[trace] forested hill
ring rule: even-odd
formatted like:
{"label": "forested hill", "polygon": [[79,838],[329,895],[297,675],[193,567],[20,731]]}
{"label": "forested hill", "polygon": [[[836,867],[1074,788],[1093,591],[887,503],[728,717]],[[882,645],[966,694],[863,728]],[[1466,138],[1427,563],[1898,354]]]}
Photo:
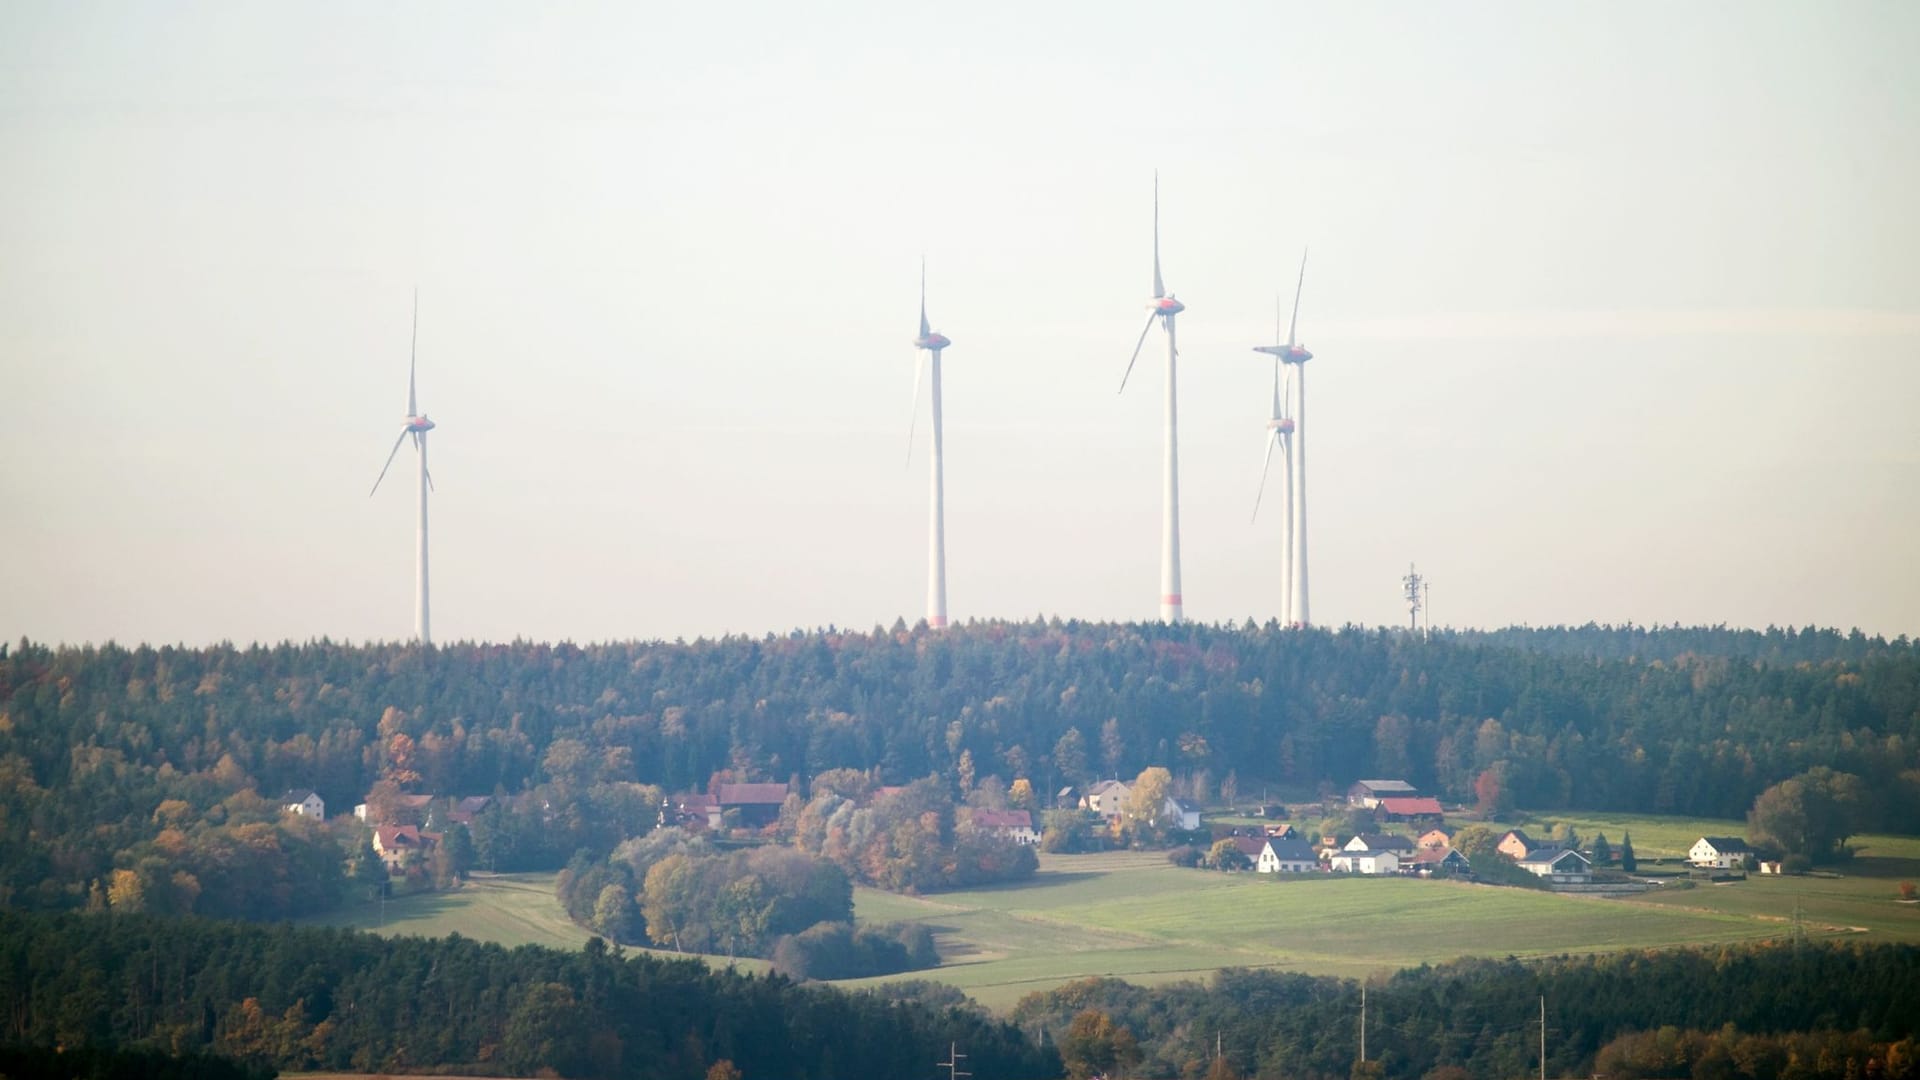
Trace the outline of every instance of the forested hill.
{"label": "forested hill", "polygon": [[1779,664],[1847,662],[1857,663],[1879,659],[1914,658],[1918,645],[1904,636],[1891,641],[1855,630],[1850,632],[1812,627],[1756,630],[1718,626],[1707,627],[1612,625],[1588,624],[1580,627],[1509,628],[1498,630],[1442,631],[1454,640],[1512,648],[1614,660],[1667,661],[1690,657],[1714,657]]}
{"label": "forested hill", "polygon": [[[1920,819],[1911,803],[1920,765],[1920,655],[1910,643],[1799,633],[1843,655],[1778,661],[1703,653],[1721,631],[1657,630],[1651,641],[1688,643],[1645,660],[1647,631],[1586,628],[1420,639],[1401,632],[1035,622],[978,624],[944,630],[831,631],[678,643],[345,646],[327,642],[250,648],[51,648],[24,642],[0,656],[0,904],[77,902],[130,851],[192,821],[246,819],[234,792],[316,787],[338,814],[385,776],[423,793],[515,793],[546,784],[553,807],[598,784],[635,781],[671,790],[704,789],[717,769],[741,779],[802,780],[831,767],[874,769],[890,784],[934,773],[962,782],[1028,777],[1037,791],[1162,763],[1179,777],[1252,794],[1261,782],[1341,789],[1358,777],[1405,777],[1425,791],[1464,801],[1489,793],[1523,808],[1624,809],[1739,817],[1766,786],[1818,764],[1861,776],[1883,804],[1862,817],[1867,828]],[[295,914],[304,897],[294,889],[285,905],[260,909]]]}

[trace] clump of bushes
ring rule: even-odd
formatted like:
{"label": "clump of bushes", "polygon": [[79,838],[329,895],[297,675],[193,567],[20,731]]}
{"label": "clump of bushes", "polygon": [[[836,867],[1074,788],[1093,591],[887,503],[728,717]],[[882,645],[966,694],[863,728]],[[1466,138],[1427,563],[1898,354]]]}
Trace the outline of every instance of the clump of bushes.
{"label": "clump of bushes", "polygon": [[776,942],[772,956],[774,970],[795,980],[860,978],[935,967],[941,962],[930,929],[919,923],[901,923],[855,928],[851,923],[820,923],[798,934],[783,936]]}

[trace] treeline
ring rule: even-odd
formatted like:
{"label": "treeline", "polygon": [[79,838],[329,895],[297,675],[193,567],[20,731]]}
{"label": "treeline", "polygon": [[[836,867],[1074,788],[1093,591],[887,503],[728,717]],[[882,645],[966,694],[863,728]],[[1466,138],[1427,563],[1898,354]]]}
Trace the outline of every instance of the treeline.
{"label": "treeline", "polygon": [[[1545,999],[1548,1075],[1824,1077],[1920,1077],[1920,946],[1768,945],[1559,958],[1540,962],[1469,960],[1408,970],[1368,983],[1366,1006],[1367,1070],[1357,1069],[1362,989],[1350,981],[1266,971],[1222,970],[1207,986],[1191,983],[1146,988],[1111,979],[1083,980],[1023,999],[1010,1018],[1023,1026],[1044,1025],[1059,1046],[1071,1075],[1084,1077],[1120,1066],[1129,1076],[1207,1075],[1219,1046],[1224,1075],[1326,1080],[1360,1075],[1439,1078],[1534,1075],[1540,1067],[1540,999]],[[1782,1050],[1813,1047],[1833,1055],[1792,1070],[1768,1066]],[[1731,1057],[1746,1063],[1700,1071],[1656,1071]]]}
{"label": "treeline", "polygon": [[155,1049],[173,1054],[214,1052],[257,1067],[358,1072],[445,1071],[528,1076],[549,1068],[561,1076],[699,1080],[724,1061],[744,1076],[786,1076],[816,1080],[876,1076],[924,1076],[952,1042],[963,1046],[979,1074],[1015,1078],[1056,1077],[1061,1063],[1050,1047],[1035,1046],[1016,1029],[967,1010],[796,985],[782,977],[713,972],[700,963],[624,955],[594,940],[583,952],[501,947],[460,939],[383,938],[344,931],[259,926],[194,918],[0,912],[0,1042],[37,1047]]}
{"label": "treeline", "polygon": [[79,908],[129,869],[157,906],[203,912],[228,893],[199,878],[221,859],[191,854],[197,842],[257,861],[275,889],[246,899],[244,914],[276,918],[335,894],[339,882],[304,852],[296,829],[222,808],[234,795],[315,787],[338,814],[384,780],[409,793],[511,795],[521,798],[473,833],[478,866],[556,866],[580,846],[600,855],[644,828],[655,793],[700,790],[722,769],[738,780],[802,781],[839,767],[874,773],[889,783],[937,774],[959,795],[1025,780],[1035,793],[1164,764],[1186,791],[1232,796],[1264,783],[1339,790],[1358,776],[1402,777],[1440,797],[1535,809],[1629,810],[1739,818],[1768,786],[1819,765],[1858,777],[1873,799],[1861,828],[1903,828],[1920,817],[1920,652],[1913,643],[1820,631],[1745,631],[1593,627],[1414,637],[1403,632],[1045,621],[790,635],[677,643],[346,646],[325,641],[271,647],[53,648],[24,641],[0,652],[0,904]]}

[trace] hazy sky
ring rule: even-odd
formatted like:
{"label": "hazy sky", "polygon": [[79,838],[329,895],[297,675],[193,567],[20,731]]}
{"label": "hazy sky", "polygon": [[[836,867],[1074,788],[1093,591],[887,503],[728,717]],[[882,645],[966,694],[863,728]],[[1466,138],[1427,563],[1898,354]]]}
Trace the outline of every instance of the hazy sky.
{"label": "hazy sky", "polygon": [[1160,355],[1115,396],[1149,293],[1151,172],[1161,170],[1164,273],[1180,299],[1184,593],[1192,619],[1266,619],[1278,612],[1278,514],[1249,523],[1265,429],[1274,302],[1311,244],[1301,323],[1309,364],[1313,614],[1320,623],[1403,621],[1398,582],[1412,560],[1427,574],[1442,625],[1615,621],[1856,626],[1884,634],[1920,633],[1920,6],[1908,2],[1386,5],[1255,3],[134,4],[10,1],[0,22],[0,636],[74,642],[404,638],[412,626],[411,478],[366,495],[404,415],[410,293],[420,289],[420,402],[433,417],[435,638],[665,638],[918,619],[926,576],[926,423],[906,463],[919,259],[926,253],[933,325],[945,333],[950,606],[953,617],[1146,619],[1158,612]]}

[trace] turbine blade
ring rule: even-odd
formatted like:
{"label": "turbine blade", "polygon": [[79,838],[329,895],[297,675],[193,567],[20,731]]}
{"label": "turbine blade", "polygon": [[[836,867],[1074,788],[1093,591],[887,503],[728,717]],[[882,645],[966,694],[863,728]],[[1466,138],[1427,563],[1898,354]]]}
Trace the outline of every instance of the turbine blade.
{"label": "turbine blade", "polygon": [[408,416],[418,416],[415,379],[417,355],[418,294],[416,286],[414,293],[412,332],[410,347],[409,393],[408,402]]}
{"label": "turbine blade", "polygon": [[1296,343],[1297,318],[1301,293],[1304,282],[1304,274],[1307,258],[1307,250],[1303,248],[1303,255],[1299,273],[1292,319],[1289,324],[1287,345],[1292,348]]}
{"label": "turbine blade", "polygon": [[401,446],[406,440],[411,431],[410,429],[404,429],[393,445],[387,460],[369,493],[369,498],[374,494],[389,469]]}
{"label": "turbine blade", "polygon": [[905,467],[911,467],[911,455],[917,423],[918,407],[922,368],[916,351],[914,374],[915,372],[913,395],[910,405],[910,420]]}
{"label": "turbine blade", "polygon": [[925,259],[923,255],[922,263],[919,330],[919,338],[924,339],[930,335],[930,325],[927,317],[925,300],[926,296],[926,276]]}
{"label": "turbine blade", "polygon": [[1153,297],[1157,299],[1164,297],[1166,293],[1162,279],[1158,238],[1158,178],[1156,169],[1154,176],[1153,237],[1154,280]]}
{"label": "turbine blade", "polygon": [[429,486],[430,492],[437,491],[432,478],[430,470],[423,466],[423,472],[424,472]]}
{"label": "turbine blade", "polygon": [[1270,431],[1266,443],[1266,447],[1260,482],[1256,495],[1256,501],[1253,508],[1251,521],[1257,521],[1257,515],[1264,492],[1264,485],[1269,471],[1273,448],[1279,443],[1280,433],[1276,430]]}
{"label": "turbine blade", "polygon": [[1144,344],[1144,340],[1151,328],[1158,312],[1150,312],[1147,322],[1143,329],[1129,362],[1120,385],[1119,392],[1124,392],[1124,388]]}

